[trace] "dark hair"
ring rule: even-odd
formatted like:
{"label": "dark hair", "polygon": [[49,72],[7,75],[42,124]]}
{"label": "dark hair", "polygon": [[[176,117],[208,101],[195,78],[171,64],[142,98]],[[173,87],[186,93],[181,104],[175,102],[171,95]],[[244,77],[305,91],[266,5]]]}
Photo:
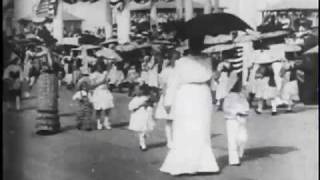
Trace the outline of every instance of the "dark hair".
{"label": "dark hair", "polygon": [[98,59],[94,66],[94,71],[97,71],[98,69],[98,67],[101,67],[104,71],[106,69],[106,65],[105,64],[103,61],[104,60]]}
{"label": "dark hair", "polygon": [[140,91],[141,89],[142,95],[147,96],[151,95],[150,94],[150,87],[148,85],[144,84],[140,86],[139,87]]}
{"label": "dark hair", "polygon": [[190,38],[189,41],[189,53],[192,55],[200,55],[202,50],[204,49],[204,37],[192,37],[194,38]]}

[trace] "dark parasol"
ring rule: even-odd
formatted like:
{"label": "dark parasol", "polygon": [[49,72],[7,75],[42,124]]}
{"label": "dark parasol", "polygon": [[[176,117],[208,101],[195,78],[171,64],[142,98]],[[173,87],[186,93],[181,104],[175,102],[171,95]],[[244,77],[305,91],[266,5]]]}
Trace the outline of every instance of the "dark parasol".
{"label": "dark parasol", "polygon": [[84,34],[79,38],[79,42],[80,46],[82,44],[87,44],[98,45],[104,41],[106,39],[101,39],[93,35],[88,34]]}
{"label": "dark parasol", "polygon": [[216,36],[220,34],[229,34],[233,31],[244,31],[248,29],[252,29],[249,25],[238,17],[234,15],[227,13],[216,13],[212,14],[209,14],[203,15],[196,17],[185,23],[184,28],[184,33],[181,34],[184,35],[183,39],[190,39],[196,37],[202,37],[206,35]]}
{"label": "dark parasol", "polygon": [[172,28],[176,28],[176,38],[183,40],[189,39],[189,44],[190,50],[195,53],[199,53],[205,48],[204,43],[205,36],[208,35],[215,36],[223,34],[229,34],[234,31],[245,31],[249,29],[253,30],[248,24],[238,17],[234,15],[227,13],[216,13],[212,14],[201,15],[196,17],[185,23],[180,22],[182,21],[168,24],[164,29],[169,32]]}

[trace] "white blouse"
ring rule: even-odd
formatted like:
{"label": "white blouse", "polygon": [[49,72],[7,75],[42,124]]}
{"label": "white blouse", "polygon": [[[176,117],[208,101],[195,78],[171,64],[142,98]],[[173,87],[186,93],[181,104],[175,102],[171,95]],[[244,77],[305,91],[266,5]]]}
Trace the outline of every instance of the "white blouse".
{"label": "white blouse", "polygon": [[165,98],[164,101],[165,106],[171,106],[173,102],[175,95],[177,91],[183,84],[194,83],[204,83],[211,80],[213,74],[211,62],[211,59],[202,57],[198,57],[188,56],[187,57],[183,57],[176,61],[175,67],[173,70],[172,75],[168,81]]}

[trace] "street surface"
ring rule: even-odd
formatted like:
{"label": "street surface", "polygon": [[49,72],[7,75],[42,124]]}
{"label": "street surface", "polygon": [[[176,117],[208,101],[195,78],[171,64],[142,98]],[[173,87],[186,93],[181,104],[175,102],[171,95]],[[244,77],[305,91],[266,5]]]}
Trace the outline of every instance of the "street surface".
{"label": "street surface", "polygon": [[138,147],[138,140],[134,133],[128,130],[129,113],[127,106],[129,99],[125,94],[114,94],[116,107],[112,112],[111,121],[113,125],[112,130],[86,132],[77,130],[75,126],[75,115],[76,103],[71,101],[72,92],[62,87],[60,91],[60,120],[62,127],[62,132],[52,136],[40,136],[35,134],[36,100],[35,91],[32,98],[22,101],[22,111],[10,111],[3,109],[4,175],[4,180],[173,180],[177,179],[182,180],[317,180],[319,167],[318,156],[318,106],[307,106],[297,105],[295,114],[281,114],[277,116],[271,116],[270,110],[259,116],[252,112],[248,122],[249,142],[242,165],[236,167],[228,166],[227,143],[224,118],[222,112],[216,112],[212,122],[212,146],[221,170],[218,174],[173,177],[158,171],[168,151],[165,143],[164,128],[164,122],[158,122],[156,130],[150,134],[147,140],[149,148],[147,152],[141,152]]}

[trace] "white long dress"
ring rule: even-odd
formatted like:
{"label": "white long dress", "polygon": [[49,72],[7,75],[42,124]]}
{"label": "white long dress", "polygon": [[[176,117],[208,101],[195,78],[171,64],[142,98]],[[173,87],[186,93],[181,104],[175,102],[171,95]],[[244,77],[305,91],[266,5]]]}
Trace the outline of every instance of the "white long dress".
{"label": "white long dress", "polygon": [[176,62],[172,78],[169,80],[164,103],[167,106],[171,106],[171,111],[173,119],[173,144],[160,170],[172,175],[187,174],[193,174],[199,172],[218,172],[219,170],[211,145],[211,140],[210,136],[211,132],[211,124],[213,108],[211,100],[212,100],[210,88],[206,82],[210,80],[212,76],[211,63],[209,59],[199,58],[189,56],[182,58]]}
{"label": "white long dress", "polygon": [[164,93],[169,79],[170,79],[173,69],[172,67],[167,67],[163,69],[159,76],[159,82],[160,88],[161,88],[163,93],[162,94],[160,97],[159,101],[156,107],[155,116],[156,119],[172,119],[168,113],[166,111],[164,105],[164,99],[165,93]]}

